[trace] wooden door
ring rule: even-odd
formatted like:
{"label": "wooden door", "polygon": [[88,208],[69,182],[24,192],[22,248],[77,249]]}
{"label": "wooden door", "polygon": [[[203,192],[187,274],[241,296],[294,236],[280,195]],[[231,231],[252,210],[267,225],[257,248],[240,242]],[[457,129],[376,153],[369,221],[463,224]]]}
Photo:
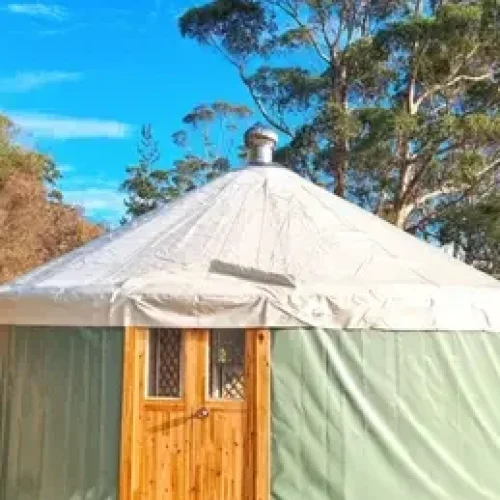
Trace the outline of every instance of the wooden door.
{"label": "wooden door", "polygon": [[126,337],[124,363],[124,371],[120,500],[268,500],[269,405],[269,332],[253,330],[244,331],[234,330],[162,330],[128,329]]}

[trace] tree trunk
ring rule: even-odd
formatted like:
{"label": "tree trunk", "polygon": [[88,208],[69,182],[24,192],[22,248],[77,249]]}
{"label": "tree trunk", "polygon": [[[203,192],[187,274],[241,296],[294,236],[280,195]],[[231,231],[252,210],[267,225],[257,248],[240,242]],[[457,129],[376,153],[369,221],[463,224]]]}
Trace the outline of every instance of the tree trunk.
{"label": "tree trunk", "polygon": [[335,178],[335,184],[334,193],[338,196],[344,198],[346,189],[346,177],[348,165],[347,160],[347,141],[343,141],[338,144],[336,144],[332,150],[331,163],[331,168]]}
{"label": "tree trunk", "polygon": [[406,224],[406,220],[408,216],[409,215],[405,209],[405,207],[398,207],[396,210],[394,224],[397,228],[404,229]]}
{"label": "tree trunk", "polygon": [[[348,163],[348,155],[349,147],[345,131],[332,129],[332,140],[333,146],[331,151],[330,166],[332,173],[335,178],[335,184],[334,193],[340,197],[345,198],[346,190]],[[348,110],[346,75],[346,69],[344,64],[338,60],[338,53],[332,57],[333,64],[332,79],[331,83],[332,87],[331,98],[332,102],[340,108],[346,114]]]}
{"label": "tree trunk", "polygon": [[[412,193],[410,192],[411,181],[414,174],[411,164],[409,162],[411,156],[410,145],[410,138],[406,136],[402,136],[398,138],[397,157],[397,163],[399,164],[400,178],[399,186],[395,197],[394,212],[394,224],[399,228],[404,229],[408,218],[413,210],[414,206],[411,201],[411,197]],[[416,63],[415,59],[418,48],[418,42],[414,42],[412,50],[412,59],[409,78],[405,94],[403,98],[403,105],[407,114],[413,116],[417,113],[418,108],[415,102],[416,84]],[[416,0],[414,7],[415,16],[421,13],[422,4],[421,0]]]}

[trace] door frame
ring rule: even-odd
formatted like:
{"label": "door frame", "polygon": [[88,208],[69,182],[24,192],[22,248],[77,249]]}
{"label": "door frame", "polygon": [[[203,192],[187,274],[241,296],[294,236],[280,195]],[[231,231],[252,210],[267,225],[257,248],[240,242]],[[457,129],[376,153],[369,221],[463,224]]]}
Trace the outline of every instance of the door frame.
{"label": "door frame", "polygon": [[[253,470],[253,477],[248,479],[248,498],[252,500],[269,500],[270,494],[270,331],[266,329],[246,329],[245,370],[248,370],[247,377],[246,399],[248,420],[248,458]],[[146,398],[145,382],[146,352],[146,343],[150,329],[141,327],[125,327],[123,366],[122,407],[119,494],[119,500],[138,500],[134,494],[137,483],[137,468],[133,455],[136,449],[140,454],[142,437],[140,405],[146,404],[150,405],[161,404],[161,400],[157,402]],[[206,336],[209,329],[184,329],[183,331],[199,332]]]}

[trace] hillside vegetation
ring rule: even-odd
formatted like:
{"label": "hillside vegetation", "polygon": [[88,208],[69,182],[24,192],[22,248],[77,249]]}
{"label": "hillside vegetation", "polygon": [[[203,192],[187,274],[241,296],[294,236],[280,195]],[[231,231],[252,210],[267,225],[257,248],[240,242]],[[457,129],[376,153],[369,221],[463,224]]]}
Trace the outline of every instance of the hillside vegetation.
{"label": "hillside vegetation", "polygon": [[8,118],[0,117],[0,283],[10,280],[52,259],[73,249],[98,236],[104,229],[84,219],[79,210],[64,203],[60,194],[53,188],[60,175],[56,167],[50,158],[40,153],[23,147],[17,144],[17,131]]}

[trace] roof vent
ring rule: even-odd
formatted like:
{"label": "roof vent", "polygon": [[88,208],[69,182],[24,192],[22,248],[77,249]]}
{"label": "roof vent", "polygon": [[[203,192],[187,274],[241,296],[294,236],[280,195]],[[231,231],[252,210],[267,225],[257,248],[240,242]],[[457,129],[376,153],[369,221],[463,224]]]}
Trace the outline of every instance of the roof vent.
{"label": "roof vent", "polygon": [[271,165],[273,162],[273,152],[278,141],[278,135],[272,130],[259,123],[257,123],[246,131],[244,138],[245,145],[247,152],[247,164],[258,165]]}

